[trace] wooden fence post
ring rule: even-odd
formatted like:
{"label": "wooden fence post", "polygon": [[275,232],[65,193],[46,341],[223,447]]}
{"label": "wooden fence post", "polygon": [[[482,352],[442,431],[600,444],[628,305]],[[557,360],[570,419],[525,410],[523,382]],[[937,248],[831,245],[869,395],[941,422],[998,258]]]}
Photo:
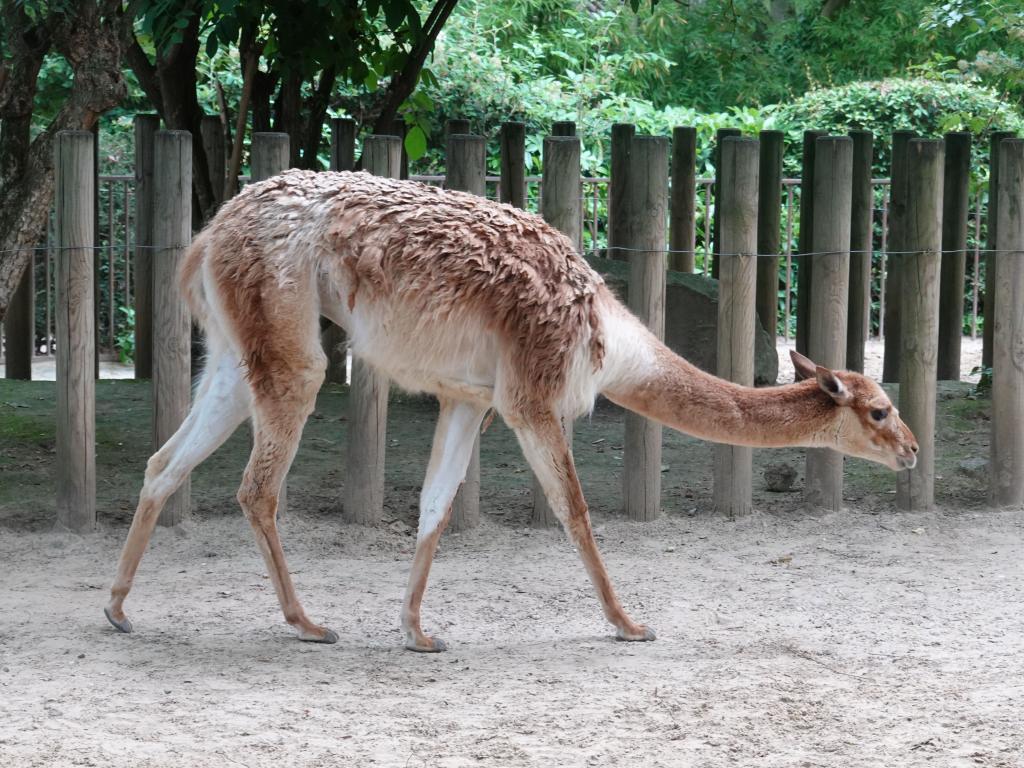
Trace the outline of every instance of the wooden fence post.
{"label": "wooden fence post", "polygon": [[941,260],[943,142],[939,140],[911,139],[907,146],[906,207],[901,227],[902,250],[913,252],[898,258],[904,262],[900,270],[902,311],[901,318],[901,352],[899,406],[902,418],[915,434],[920,447],[915,469],[898,472],[896,501],[898,508],[909,511],[928,511],[934,506],[934,476],[936,385],[938,334],[938,300]]}
{"label": "wooden fence post", "polygon": [[721,170],[723,161],[722,154],[723,141],[727,138],[741,136],[741,130],[732,128],[721,128],[716,131],[715,143],[713,149],[713,161],[715,169],[715,180],[713,185],[714,201],[714,210],[712,226],[712,241],[713,245],[711,271],[711,277],[719,279],[719,260],[717,254],[726,251],[720,246],[721,230],[721,217],[720,192],[722,175]]}
{"label": "wooden fence post", "polygon": [[501,125],[499,136],[500,148],[500,202],[508,203],[521,209],[526,208],[525,154],[525,124],[520,122],[506,122]]}
{"label": "wooden fence post", "polygon": [[678,126],[673,129],[672,143],[669,236],[669,269],[690,273],[694,272],[695,264],[694,251],[695,247],[696,203],[696,128],[687,126]]}
{"label": "wooden fence post", "polygon": [[[486,153],[486,140],[481,136],[462,134],[453,134],[448,137],[447,148],[447,170],[446,187],[485,197]],[[479,436],[477,436],[465,479],[453,502],[450,527],[454,531],[461,531],[478,526],[480,522],[480,469]]]}
{"label": "wooden fence post", "polygon": [[[814,198],[813,194],[815,163],[815,148],[817,139],[827,135],[827,131],[811,130],[803,132],[802,162],[800,188],[800,204],[798,246],[799,254],[809,253],[813,251]],[[798,255],[796,259],[797,271],[797,292],[796,331],[795,346],[798,352],[808,355],[810,302],[813,268],[813,258]]]}
{"label": "wooden fence post", "polygon": [[993,367],[994,357],[993,335],[995,312],[995,299],[998,267],[995,255],[991,251],[997,250],[999,211],[999,195],[1000,147],[1003,140],[1015,138],[1016,134],[1010,131],[992,131],[990,135],[989,170],[990,169],[987,220],[988,224],[986,246],[987,252],[984,257],[985,273],[983,304],[983,315],[984,316],[982,367]]}
{"label": "wooden fence post", "polygon": [[[821,137],[816,141],[813,196],[814,216],[812,249],[818,256],[810,257],[814,260],[809,307],[808,345],[811,359],[818,364],[833,369],[842,369],[846,361],[847,315],[849,288],[853,143],[849,137]],[[805,500],[814,507],[837,512],[842,507],[843,456],[834,450],[824,449],[807,449]]]}
{"label": "wooden fence post", "polygon": [[200,126],[203,150],[206,157],[206,164],[213,194],[217,208],[224,203],[226,166],[224,125],[218,115],[203,115]]}
{"label": "wooden fence post", "polygon": [[964,303],[964,292],[966,276],[966,258],[971,150],[971,135],[964,131],[945,134],[945,153],[943,185],[941,281],[940,282],[937,375],[940,380],[959,381],[961,368],[961,343],[963,335]]}
{"label": "wooden fence post", "polygon": [[93,133],[89,131],[61,131],[55,143],[57,263],[56,287],[57,387],[56,459],[57,520],[59,526],[78,532],[94,530],[96,522],[94,329],[94,214],[95,206]]}
{"label": "wooden fence post", "polygon": [[99,381],[100,375],[99,356],[101,345],[100,305],[101,301],[100,280],[101,259],[100,222],[99,218],[101,209],[99,175],[99,120],[91,128],[94,137],[93,148],[93,189],[94,209],[93,229],[94,235],[93,265],[94,329],[95,340],[93,345],[94,361],[94,378]]}
{"label": "wooden fence post", "polygon": [[[660,339],[664,339],[666,274],[666,223],[668,211],[668,185],[669,141],[668,137],[634,136],[631,142],[632,169],[628,177],[629,185],[624,189],[620,210],[622,217],[616,224],[619,240],[618,245],[631,249],[627,256],[630,266],[628,307]],[[630,519],[638,521],[653,521],[660,511],[661,481],[662,426],[628,410],[625,415],[625,429],[623,467],[623,493],[625,509]]]}
{"label": "wooden fence post", "polygon": [[[343,507],[344,518],[349,522],[370,525],[379,523],[383,516],[385,481],[385,464],[389,379],[359,358],[354,358],[350,386],[347,471]],[[402,141],[398,136],[374,135],[366,137],[363,143],[362,168],[371,174],[394,179],[400,178]]]}
{"label": "wooden fence post", "polygon": [[873,249],[874,189],[872,184],[873,134],[866,130],[854,130],[849,132],[852,142],[852,175],[848,314],[845,368],[863,373],[865,346],[870,330],[871,290],[871,273]]}
{"label": "wooden fence post", "polygon": [[758,207],[757,230],[757,264],[756,313],[761,323],[774,343],[777,336],[777,325],[779,294],[779,279],[778,274],[779,262],[783,159],[785,134],[781,131],[768,130],[760,132]]}
{"label": "wooden fence post", "polygon": [[270,178],[285,170],[289,167],[290,155],[290,138],[287,133],[279,132],[257,132],[252,135],[250,174],[250,182],[256,182]]}
{"label": "wooden fence post", "polygon": [[[331,129],[330,171],[353,171],[355,164],[355,149],[356,125],[354,120],[347,118],[331,118]],[[347,378],[347,351],[345,347],[345,331],[331,321],[321,335],[322,344],[328,359],[325,381],[344,384]]]}
{"label": "wooden fence post", "polygon": [[[543,181],[542,214],[546,222],[562,232],[578,247],[582,236],[582,202],[580,184],[580,165],[581,143],[576,136],[545,137],[543,148]],[[550,509],[542,488],[535,477],[533,487],[533,508],[531,522],[535,528],[558,526],[558,521]],[[572,445],[573,425],[571,421],[563,417],[563,427],[570,449]]]}
{"label": "wooden fence post", "polygon": [[400,174],[397,178],[404,180],[409,179],[409,159],[405,147],[405,141],[408,127],[403,117],[397,117],[392,122],[390,132],[383,134],[397,136],[400,140],[401,155],[400,166]]}
{"label": "wooden fence post", "polygon": [[557,137],[563,136],[566,137],[576,136],[576,125],[574,121],[555,121],[552,124],[551,135]]}
{"label": "wooden fence post", "polygon": [[1002,141],[999,151],[999,217],[995,256],[1000,262],[996,287],[994,324],[991,463],[991,499],[994,506],[1020,508],[1024,503],[1024,140],[1009,139]]}
{"label": "wooden fence post", "polygon": [[34,283],[35,253],[33,252],[12,296],[3,323],[5,342],[5,378],[9,379],[32,380],[32,361],[35,347],[34,342],[35,323],[34,316]]}
{"label": "wooden fence post", "polygon": [[631,151],[632,142],[636,132],[635,124],[612,124],[611,131],[610,154],[610,180],[608,188],[608,213],[607,236],[608,255],[613,259],[628,260],[628,252],[616,248],[623,246],[622,237],[616,228],[623,217],[623,208],[626,192],[630,184],[630,173],[632,164]]}
{"label": "wooden fence post", "polygon": [[153,206],[154,174],[153,157],[154,137],[160,126],[160,116],[151,114],[138,114],[134,120],[135,167],[135,231],[134,276],[135,335],[134,346],[135,357],[134,362],[136,379],[152,379],[152,356],[153,336],[152,332],[153,298],[152,255],[154,210]]}
{"label": "wooden fence post", "polygon": [[883,377],[884,382],[901,381],[901,359],[902,301],[904,290],[901,281],[902,267],[906,260],[902,252],[912,250],[905,239],[904,225],[907,219],[908,193],[908,160],[909,142],[917,135],[911,131],[895,131],[892,136],[890,182],[890,197],[888,213],[888,238],[887,249],[890,254],[887,259],[885,295]]}
{"label": "wooden fence post", "polygon": [[[157,451],[176,432],[189,410],[191,387],[191,319],[188,307],[179,289],[178,274],[180,262],[191,239],[192,166],[192,135],[187,131],[165,131],[157,131],[154,137],[154,158],[153,277],[153,318],[154,338],[153,361],[153,411],[154,447]],[[188,517],[190,509],[190,479],[186,479],[160,512],[158,523],[165,526],[177,525]]]}
{"label": "wooden fence post", "polygon": [[[753,386],[756,309],[756,261],[759,170],[759,142],[753,138],[727,137],[722,143],[722,160],[717,172],[720,183],[718,196],[721,218],[721,246],[716,245],[720,262],[717,351],[717,372],[720,377],[747,386]],[[732,517],[748,514],[752,507],[752,448],[715,444],[713,499],[716,512]]]}

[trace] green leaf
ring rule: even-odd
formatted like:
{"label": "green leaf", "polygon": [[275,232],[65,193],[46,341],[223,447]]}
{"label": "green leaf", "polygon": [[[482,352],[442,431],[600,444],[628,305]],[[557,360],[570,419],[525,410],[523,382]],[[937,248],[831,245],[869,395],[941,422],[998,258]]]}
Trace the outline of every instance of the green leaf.
{"label": "green leaf", "polygon": [[427,147],[427,141],[424,133],[420,126],[416,125],[407,132],[404,143],[406,152],[410,161],[415,161],[425,154]]}

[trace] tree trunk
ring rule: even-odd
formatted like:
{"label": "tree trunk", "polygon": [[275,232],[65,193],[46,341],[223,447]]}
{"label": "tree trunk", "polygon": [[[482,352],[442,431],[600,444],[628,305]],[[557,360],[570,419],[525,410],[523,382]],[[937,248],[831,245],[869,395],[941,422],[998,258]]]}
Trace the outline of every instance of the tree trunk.
{"label": "tree trunk", "polygon": [[[122,46],[121,41],[125,25],[131,21],[120,14],[121,3],[109,0],[99,3],[82,0],[33,22],[25,15],[21,3],[5,3],[3,16],[5,44],[11,56],[0,92],[0,116],[4,125],[0,134],[0,252],[0,319],[5,315],[11,297],[31,257],[32,251],[43,239],[53,194],[53,140],[57,132],[67,129],[92,129],[101,114],[119,103],[127,91],[121,75]],[[48,126],[29,142],[28,134],[39,66],[51,47],[66,59],[74,73],[68,98]]]}

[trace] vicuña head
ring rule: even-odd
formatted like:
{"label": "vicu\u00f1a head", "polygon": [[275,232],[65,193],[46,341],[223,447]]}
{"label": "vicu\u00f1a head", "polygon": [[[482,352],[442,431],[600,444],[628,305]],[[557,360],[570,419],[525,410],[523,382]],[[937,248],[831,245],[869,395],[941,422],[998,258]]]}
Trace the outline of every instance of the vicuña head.
{"label": "vicu\u00f1a head", "polygon": [[883,464],[896,471],[912,469],[916,464],[919,445],[911,430],[901,419],[898,411],[882,388],[872,379],[853,371],[834,371],[816,364],[800,353],[791,350],[791,356],[798,379],[814,379],[820,389],[830,397],[836,408],[833,421],[835,448],[843,453]]}

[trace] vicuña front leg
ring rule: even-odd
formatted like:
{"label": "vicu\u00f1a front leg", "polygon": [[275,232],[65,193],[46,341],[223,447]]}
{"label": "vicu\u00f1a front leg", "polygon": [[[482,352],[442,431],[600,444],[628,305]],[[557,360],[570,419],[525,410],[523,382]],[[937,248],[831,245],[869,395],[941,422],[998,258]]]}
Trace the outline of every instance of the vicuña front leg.
{"label": "vicu\u00f1a front leg", "polygon": [[616,635],[620,640],[635,641],[648,641],[656,639],[654,632],[645,626],[634,622],[626,613],[619,602],[594,540],[588,510],[575,469],[571,453],[558,419],[551,413],[542,418],[534,418],[528,423],[515,429],[525,455],[545,492],[549,505],[561,522],[580,555],[590,578],[597,591],[605,617],[617,628]]}
{"label": "vicu\u00f1a front leg", "polygon": [[437,652],[445,650],[445,642],[424,634],[420,624],[420,608],[438,541],[450,515],[452,503],[460,485],[464,479],[485,409],[478,405],[442,399],[429,463],[421,495],[418,540],[402,610],[401,622],[406,648],[420,652]]}

